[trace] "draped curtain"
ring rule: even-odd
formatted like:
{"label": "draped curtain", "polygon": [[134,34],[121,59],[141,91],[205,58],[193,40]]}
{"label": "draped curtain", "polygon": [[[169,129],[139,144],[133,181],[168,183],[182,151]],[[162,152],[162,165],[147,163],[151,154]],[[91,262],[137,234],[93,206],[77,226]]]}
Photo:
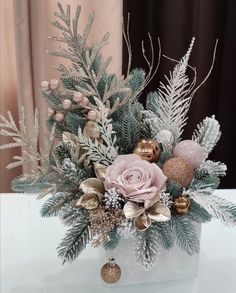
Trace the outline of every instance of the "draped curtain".
{"label": "draped curtain", "polygon": [[[141,41],[144,40],[147,53],[150,53],[147,35],[147,31],[151,34],[156,51],[157,49],[157,36],[161,41],[162,53],[177,60],[179,60],[186,52],[192,37],[195,36],[196,40],[189,64],[197,68],[197,83],[199,84],[204,78],[211,65],[214,46],[217,38],[218,40],[218,47],[214,67],[210,77],[198,91],[194,98],[190,109],[188,123],[185,130],[184,138],[191,138],[193,131],[198,123],[202,121],[205,117],[215,114],[221,125],[222,135],[221,139],[215,149],[210,156],[210,159],[225,162],[228,167],[227,176],[222,180],[221,188],[236,188],[236,141],[235,137],[236,121],[236,100],[235,93],[236,71],[236,1],[232,0],[180,0],[176,1],[168,0],[150,0],[146,1],[132,0],[123,0],[123,12],[126,19],[129,12],[130,14],[130,32],[133,56],[132,67],[145,67],[146,66],[141,49]],[[144,103],[147,93],[156,89],[160,80],[164,81],[164,74],[168,74],[169,70],[176,64],[162,57],[158,73],[141,98]],[[127,51],[124,44],[123,53],[123,71],[126,72],[128,60]]]}
{"label": "draped curtain", "polygon": [[[231,188],[236,188],[236,141],[234,134],[236,127],[236,117],[234,113],[236,109],[236,102],[234,90],[236,59],[236,19],[235,15],[236,5],[235,0],[180,0],[176,1],[168,0],[108,0],[67,0],[61,1],[64,5],[71,4],[73,11],[78,3],[82,6],[82,16],[80,22],[81,28],[86,22],[87,17],[91,10],[95,10],[96,16],[93,28],[90,37],[90,41],[99,38],[109,30],[111,34],[110,44],[104,50],[104,55],[113,55],[113,61],[109,68],[110,72],[121,73],[122,55],[122,11],[126,20],[129,11],[131,15],[130,30],[133,57],[132,67],[146,67],[145,61],[142,56],[141,41],[145,41],[146,50],[149,54],[147,31],[151,34],[155,47],[157,51],[157,36],[161,39],[162,53],[175,59],[180,59],[186,51],[193,35],[197,38],[190,61],[191,65],[196,66],[198,74],[197,79],[200,84],[211,64],[213,49],[217,38],[219,40],[214,68],[209,80],[203,85],[195,96],[190,110],[188,123],[184,134],[184,138],[190,138],[194,128],[206,116],[216,115],[221,124],[222,134],[221,140],[210,158],[214,160],[220,160],[228,164],[228,173],[220,187]],[[49,23],[56,6],[57,0],[1,0],[1,113],[5,115],[7,110],[11,110],[17,121],[19,108],[22,104],[26,108],[28,132],[32,132],[33,114],[35,106],[39,108],[41,113],[40,140],[42,144],[45,131],[45,125],[46,105],[41,97],[39,88],[42,80],[49,80],[53,78],[59,78],[57,72],[52,66],[64,61],[44,53],[48,49],[54,49],[56,44],[48,40],[48,36],[56,35],[57,31]],[[11,156],[19,154],[20,150],[6,150],[0,152],[1,167],[0,184],[1,192],[10,190],[10,180],[23,170],[5,170],[6,165],[10,162]],[[174,66],[173,62],[162,58],[158,74],[142,95],[141,100],[145,103],[146,93],[157,88],[159,80],[163,80],[163,76]],[[123,71],[125,74],[128,60],[127,51],[124,45],[123,50]]]}
{"label": "draped curtain", "polygon": [[[39,140],[42,145],[46,133],[45,120],[47,106],[43,100],[40,93],[40,85],[41,81],[59,77],[57,71],[52,67],[60,63],[67,64],[65,60],[53,57],[46,53],[46,50],[55,48],[58,45],[49,40],[48,36],[57,35],[58,31],[50,24],[50,20],[53,16],[53,12],[57,7],[57,0],[2,0],[1,19],[4,23],[1,36],[1,43],[4,44],[3,49],[4,53],[1,59],[2,75],[6,78],[2,81],[4,85],[8,82],[7,89],[4,93],[1,93],[1,102],[4,106],[1,112],[5,115],[7,109],[12,110],[16,119],[20,105],[26,108],[26,123],[29,134],[34,135],[32,131],[34,111],[36,107],[40,109],[41,116],[40,125],[40,135]],[[79,3],[82,7],[81,18],[79,23],[81,31],[87,21],[88,15],[94,10],[96,15],[91,33],[89,39],[90,42],[95,39],[100,39],[105,33],[109,31],[111,35],[109,44],[103,51],[105,56],[113,55],[113,61],[108,69],[112,73],[121,73],[122,59],[122,0],[67,0],[62,2],[62,5],[70,4],[73,12]],[[17,173],[20,174],[22,170],[14,171],[15,172],[4,170],[15,150],[1,151],[1,192],[5,192],[10,191],[10,181]],[[9,51],[8,43],[12,45]],[[7,82],[7,77],[13,81]],[[8,156],[7,160],[3,159]],[[9,11],[9,15],[5,14]],[[27,171],[27,167],[23,170]],[[15,76],[11,73],[14,72]]]}
{"label": "draped curtain", "polygon": [[[17,96],[16,73],[16,66],[15,47],[14,36],[13,13],[13,2],[8,0],[2,0],[0,3],[0,20],[1,24],[0,29],[1,29],[0,38],[1,49],[0,52],[0,62],[1,66],[0,75],[0,113],[5,115],[8,109],[12,112],[16,121],[18,120],[18,107]],[[0,190],[6,192],[10,190],[10,179],[18,175],[22,172],[21,168],[16,169],[9,171],[5,169],[8,164],[12,161],[12,155],[20,155],[20,149],[11,149],[9,150],[0,151]],[[0,136],[0,144],[6,143],[10,142],[10,139]]]}

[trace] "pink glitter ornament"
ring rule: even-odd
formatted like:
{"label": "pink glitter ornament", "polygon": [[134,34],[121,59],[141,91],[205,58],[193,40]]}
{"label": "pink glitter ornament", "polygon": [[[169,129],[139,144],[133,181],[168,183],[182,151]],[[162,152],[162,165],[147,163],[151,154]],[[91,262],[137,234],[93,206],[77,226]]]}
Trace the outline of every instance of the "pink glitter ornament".
{"label": "pink glitter ornament", "polygon": [[83,95],[81,92],[75,92],[73,95],[73,101],[77,103],[81,102],[82,101],[84,96]]}
{"label": "pink glitter ornament", "polygon": [[72,104],[71,100],[67,99],[65,99],[62,103],[63,108],[66,110],[70,109]]}
{"label": "pink glitter ornament", "polygon": [[60,81],[56,79],[52,79],[49,84],[50,84],[50,88],[53,90],[55,90],[59,88],[60,86]]}
{"label": "pink glitter ornament", "polygon": [[199,167],[204,160],[205,158],[204,151],[202,147],[196,142],[191,140],[183,140],[174,147],[173,153],[174,157],[179,157],[181,158],[190,164],[195,169]]}
{"label": "pink glitter ornament", "polygon": [[59,122],[63,121],[64,119],[64,114],[62,113],[56,113],[55,116],[55,120]]}

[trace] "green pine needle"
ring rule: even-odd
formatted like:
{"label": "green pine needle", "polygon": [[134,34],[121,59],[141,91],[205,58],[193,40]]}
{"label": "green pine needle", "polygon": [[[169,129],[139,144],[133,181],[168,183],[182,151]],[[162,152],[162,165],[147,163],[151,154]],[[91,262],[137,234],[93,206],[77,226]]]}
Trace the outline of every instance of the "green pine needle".
{"label": "green pine needle", "polygon": [[159,234],[158,241],[158,242],[162,247],[166,249],[170,249],[174,247],[175,241],[174,232],[172,227],[169,222],[164,222],[162,223],[157,223],[153,224],[156,228]]}
{"label": "green pine needle", "polygon": [[68,202],[70,195],[69,193],[57,193],[48,199],[47,199],[42,206],[40,212],[42,217],[52,217],[57,216],[62,207]]}
{"label": "green pine needle", "polygon": [[108,235],[109,237],[109,238],[103,245],[103,247],[107,250],[114,250],[119,244],[120,239],[120,235],[117,233],[116,229],[114,229],[110,231]]}
{"label": "green pine needle", "polygon": [[199,249],[200,244],[195,226],[193,222],[191,222],[191,220],[186,217],[182,216],[172,216],[171,220],[170,221],[170,225],[172,226],[174,234],[175,234],[175,241],[178,246],[185,252],[190,255],[192,255],[198,253],[200,248]]}
{"label": "green pine needle", "polygon": [[59,257],[63,259],[63,264],[68,261],[73,261],[86,247],[86,246],[90,240],[89,222],[87,213],[85,213],[80,219],[80,221],[75,224],[67,231],[65,236],[60,244],[57,249]]}

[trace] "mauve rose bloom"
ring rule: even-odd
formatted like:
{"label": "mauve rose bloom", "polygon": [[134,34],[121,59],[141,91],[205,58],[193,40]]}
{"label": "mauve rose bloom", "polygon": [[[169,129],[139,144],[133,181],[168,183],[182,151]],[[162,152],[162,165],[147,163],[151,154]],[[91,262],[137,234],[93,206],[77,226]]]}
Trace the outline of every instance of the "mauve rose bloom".
{"label": "mauve rose bloom", "polygon": [[161,169],[155,164],[141,159],[138,155],[134,154],[129,154],[127,155],[121,155],[116,158],[112,165],[108,166],[106,171],[105,180],[104,184],[106,189],[114,187],[120,190],[126,198],[132,201],[141,202],[151,199],[157,192],[164,189],[167,178],[163,173]]}

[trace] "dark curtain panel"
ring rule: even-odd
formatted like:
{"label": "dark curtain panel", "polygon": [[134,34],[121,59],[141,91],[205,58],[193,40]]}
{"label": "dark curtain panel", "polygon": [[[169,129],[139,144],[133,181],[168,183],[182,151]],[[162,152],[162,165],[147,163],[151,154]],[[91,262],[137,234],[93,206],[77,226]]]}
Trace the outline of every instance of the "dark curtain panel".
{"label": "dark curtain panel", "polygon": [[[185,129],[184,138],[191,138],[192,133],[198,123],[206,117],[215,114],[221,125],[222,135],[221,139],[214,151],[209,158],[213,160],[218,160],[226,163],[228,167],[227,175],[222,181],[221,188],[236,188],[236,92],[236,0],[145,0],[124,0],[124,17],[126,21],[128,13],[130,13],[130,33],[133,53],[132,68],[137,67],[142,67],[146,68],[145,62],[142,56],[141,45],[141,41],[144,40],[148,50],[148,42],[147,33],[150,32],[155,45],[155,49],[157,49],[157,37],[160,37],[161,41],[162,53],[175,59],[180,59],[185,53],[191,40],[192,36],[196,37],[195,44],[189,64],[197,67],[197,79],[199,83],[203,80],[211,64],[214,46],[216,39],[219,39],[215,64],[211,76],[194,97],[189,114],[188,124]],[[158,74],[146,90],[141,99],[144,103],[147,92],[155,90],[158,85],[159,80],[164,80],[163,76],[176,64],[164,58],[162,58]],[[126,73],[127,65],[127,52],[124,44],[123,53],[123,69]]]}

